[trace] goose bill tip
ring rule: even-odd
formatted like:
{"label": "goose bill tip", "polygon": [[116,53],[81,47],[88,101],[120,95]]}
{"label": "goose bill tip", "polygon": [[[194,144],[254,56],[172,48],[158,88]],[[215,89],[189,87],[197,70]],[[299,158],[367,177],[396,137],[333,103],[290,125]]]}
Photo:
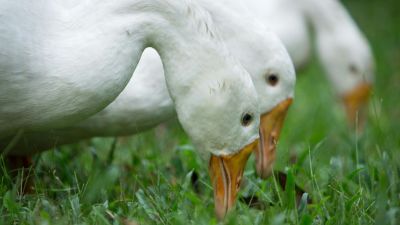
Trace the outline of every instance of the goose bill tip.
{"label": "goose bill tip", "polygon": [[237,194],[239,190],[242,179],[244,169],[247,161],[250,155],[254,150],[258,144],[258,139],[246,146],[236,153],[231,155],[221,156],[211,155],[209,167],[209,171],[212,183],[214,190],[215,212],[218,219],[223,219],[228,212],[234,205]]}

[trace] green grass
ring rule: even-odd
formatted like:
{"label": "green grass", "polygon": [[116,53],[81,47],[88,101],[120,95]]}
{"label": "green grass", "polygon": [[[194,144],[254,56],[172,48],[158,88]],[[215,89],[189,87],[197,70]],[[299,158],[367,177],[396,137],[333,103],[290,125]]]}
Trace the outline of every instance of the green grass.
{"label": "green grass", "polygon": [[[255,196],[263,205],[262,209],[251,207],[239,201],[235,210],[225,219],[224,224],[399,224],[400,218],[400,56],[400,4],[393,0],[386,1],[376,0],[371,1],[349,0],[344,2],[372,44],[377,64],[376,82],[369,110],[369,120],[364,133],[358,134],[347,127],[343,112],[317,63],[312,64],[308,69],[300,74],[296,89],[296,99],[290,111],[280,140],[276,168],[288,172],[288,187],[286,192],[279,189],[272,179],[264,181],[255,177],[253,157],[248,164],[241,196]],[[52,150],[35,157],[35,165],[30,172],[35,184],[35,194],[20,196],[21,183],[13,182],[1,166],[0,195],[0,224],[135,224],[135,220],[138,224],[217,224],[214,214],[212,192],[207,171],[208,162],[197,154],[176,121],[171,121],[152,130],[133,137],[113,139],[96,139]],[[293,181],[305,188],[312,200],[312,204],[307,205],[304,200],[295,208]],[[196,193],[191,185],[190,177],[193,170],[198,171],[200,193]],[[289,163],[294,153],[297,157],[296,163]],[[114,157],[110,157],[110,152],[115,147]]]}

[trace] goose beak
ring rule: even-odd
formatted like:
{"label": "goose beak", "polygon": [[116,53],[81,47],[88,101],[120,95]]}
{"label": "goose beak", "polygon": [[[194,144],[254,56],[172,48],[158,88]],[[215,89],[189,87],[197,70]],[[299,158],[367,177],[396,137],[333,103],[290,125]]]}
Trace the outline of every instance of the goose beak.
{"label": "goose beak", "polygon": [[365,122],[366,118],[366,110],[368,103],[370,93],[372,89],[371,84],[365,83],[363,83],[352,90],[348,93],[343,96],[342,98],[348,120],[351,125],[355,124],[358,118],[358,125],[357,129],[362,128]]}
{"label": "goose beak", "polygon": [[258,148],[255,149],[256,159],[256,166],[257,174],[263,179],[267,178],[272,174],[272,170],[273,164],[275,160],[276,154],[276,147],[279,137],[281,129],[289,107],[293,100],[290,98],[285,100],[279,104],[273,109],[269,112],[261,116],[260,127],[259,131],[260,133],[260,140]]}
{"label": "goose beak", "polygon": [[223,219],[227,212],[233,207],[237,194],[239,190],[243,174],[244,169],[247,161],[254,148],[258,146],[258,139],[252,143],[248,145],[242,149],[237,153],[233,155],[222,156],[218,156],[212,155],[210,159],[209,167],[209,171],[211,179],[212,184],[214,189],[215,211],[218,219]]}

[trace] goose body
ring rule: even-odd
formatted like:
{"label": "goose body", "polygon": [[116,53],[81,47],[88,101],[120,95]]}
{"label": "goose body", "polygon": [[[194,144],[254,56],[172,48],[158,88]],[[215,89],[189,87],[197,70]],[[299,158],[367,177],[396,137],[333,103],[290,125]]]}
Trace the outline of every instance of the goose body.
{"label": "goose body", "polygon": [[[150,128],[175,116],[176,114],[173,102],[169,95],[165,80],[163,65],[159,54],[152,48],[147,48],[143,53],[141,58],[129,83],[120,95],[109,105],[104,109],[92,116],[71,126],[48,130],[41,132],[32,132],[24,134],[22,138],[14,148],[19,152],[12,152],[9,154],[22,155],[27,155],[54,147],[53,146],[71,143],[84,139],[94,137],[109,137],[129,135],[138,133]],[[3,147],[8,144],[11,140],[1,141]]]}
{"label": "goose body", "polygon": [[[231,179],[236,181],[241,175],[249,154],[258,142],[259,112],[257,94],[249,75],[235,59],[230,56],[213,25],[209,13],[192,1],[129,0],[116,2],[92,1],[29,1],[25,0],[11,1],[1,0],[0,5],[0,43],[8,43],[0,46],[0,137],[5,138],[21,131],[32,132],[47,130],[75,123],[99,111],[116,98],[128,82],[139,60],[141,54],[146,47],[154,47],[158,52],[163,62],[166,84],[180,122],[186,132],[200,151],[212,153],[212,160],[210,166],[216,192],[216,204],[222,205],[224,211],[230,207],[236,194],[237,188],[227,188],[223,180],[227,176],[219,168],[223,162]],[[8,154],[17,154],[19,150],[12,149]]]}
{"label": "goose body", "polygon": [[334,90],[343,101],[348,118],[351,123],[355,123],[355,118],[359,111],[363,111],[367,103],[368,98],[373,80],[374,72],[374,61],[370,47],[367,40],[357,26],[353,19],[339,0],[300,0],[296,1],[288,0],[269,0],[265,1],[257,0],[246,1],[247,5],[257,18],[276,32],[284,43],[290,54],[297,69],[304,67],[310,60],[311,54],[311,36],[307,28],[310,27],[315,31],[315,44],[319,60]]}

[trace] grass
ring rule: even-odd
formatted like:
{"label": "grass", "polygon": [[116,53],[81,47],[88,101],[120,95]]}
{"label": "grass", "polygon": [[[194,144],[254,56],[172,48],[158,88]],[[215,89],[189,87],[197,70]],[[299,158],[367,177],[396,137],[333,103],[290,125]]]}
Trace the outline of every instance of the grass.
{"label": "grass", "polygon": [[[369,110],[369,119],[364,133],[357,133],[347,127],[343,111],[316,62],[299,75],[295,101],[290,111],[279,144],[276,168],[288,172],[287,191],[280,190],[273,179],[261,180],[255,176],[253,157],[248,164],[241,196],[257,198],[262,206],[250,207],[245,202],[238,202],[235,210],[226,217],[225,224],[398,224],[400,220],[400,111],[400,32],[398,11],[400,4],[394,0],[383,1],[377,0],[369,1],[349,0],[344,2],[372,44],[377,64],[376,82]],[[198,155],[177,122],[173,120],[145,133],[127,138],[94,139],[74,145],[65,146],[34,157],[35,167],[28,171],[35,184],[35,193],[24,196],[20,195],[21,181],[13,182],[4,170],[4,161],[0,161],[0,224],[206,224],[217,224],[214,214],[212,193],[207,172],[207,161]],[[296,208],[294,197],[294,182],[305,188],[314,203],[308,205],[303,198]],[[199,193],[195,192],[191,184],[191,176],[194,170],[198,172],[199,181],[198,185]],[[298,157],[295,163],[291,163],[294,154]]]}

